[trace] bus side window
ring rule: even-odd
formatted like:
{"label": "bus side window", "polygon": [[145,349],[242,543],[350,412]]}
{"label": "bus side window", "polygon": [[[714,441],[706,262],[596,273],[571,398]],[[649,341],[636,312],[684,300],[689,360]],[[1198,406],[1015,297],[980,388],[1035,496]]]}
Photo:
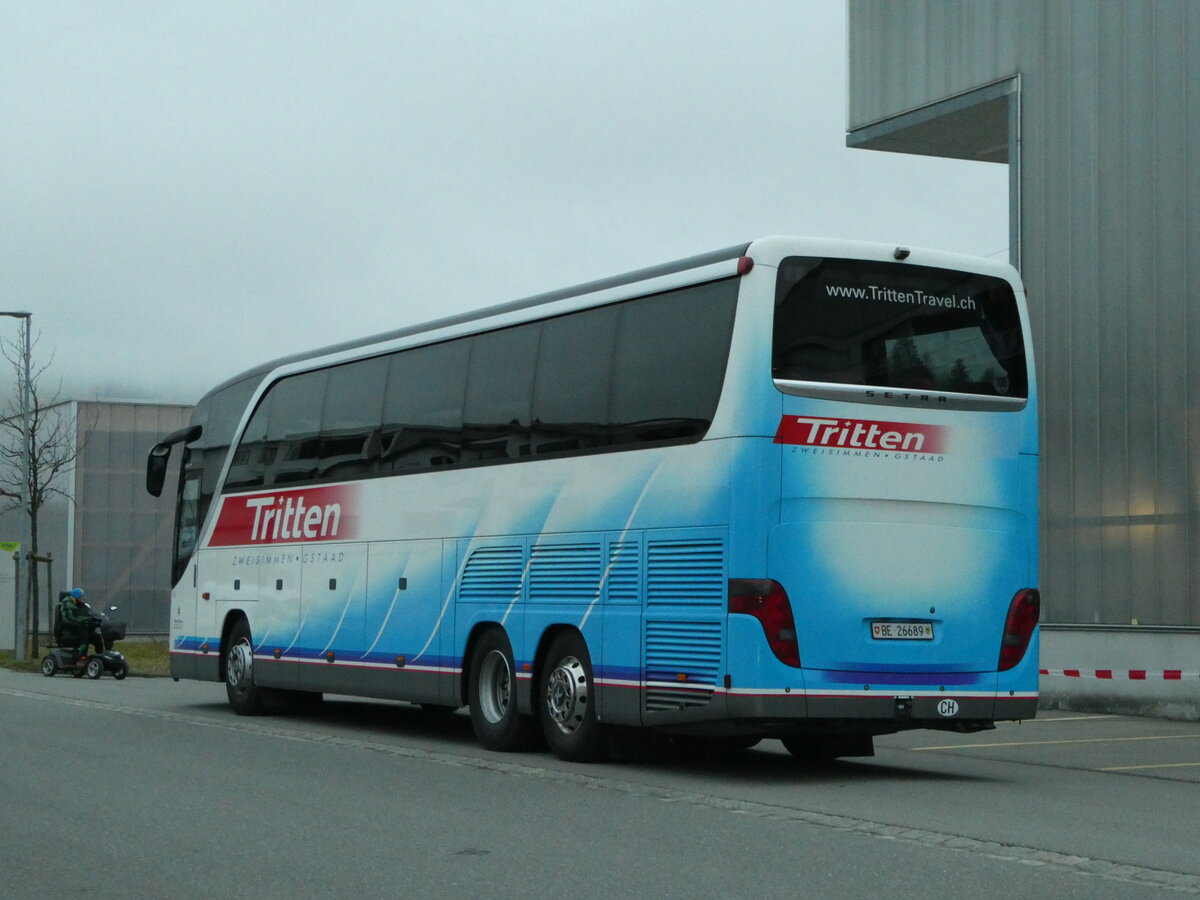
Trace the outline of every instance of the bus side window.
{"label": "bus side window", "polygon": [[532,408],[533,419],[531,441],[535,456],[568,453],[605,446],[610,442],[611,420],[609,414],[612,364],[619,310],[611,305],[545,321],[538,356]]}
{"label": "bus side window", "polygon": [[195,548],[200,525],[199,512],[201,479],[202,470],[186,470],[178,508],[178,526],[175,559],[187,561]]}
{"label": "bus side window", "polygon": [[539,322],[474,336],[472,340],[464,415],[463,462],[510,460],[530,455],[531,406],[534,372],[541,329]]}
{"label": "bus side window", "polygon": [[390,359],[380,435],[381,451],[380,474],[391,474],[458,464],[460,456],[463,426],[463,410],[470,338],[396,352]]}
{"label": "bus side window", "polygon": [[319,458],[319,475],[323,481],[345,480],[373,476],[376,472],[382,451],[381,427],[385,386],[390,360],[383,356],[356,361],[330,369],[321,416]]}
{"label": "bus side window", "polygon": [[723,281],[688,288],[622,305],[614,365],[611,413],[615,430],[613,444],[629,445],[700,438],[707,431],[717,406],[728,357],[738,283]]}
{"label": "bus side window", "polygon": [[[201,401],[204,410],[198,408],[193,418],[193,424],[200,424],[204,427],[200,439],[190,447],[193,454],[199,454],[198,464],[203,469],[198,514],[199,522],[203,524],[216,489],[218,479],[234,437],[234,433],[260,379],[256,376],[252,376],[218,391]],[[237,469],[230,469],[232,475]]]}
{"label": "bus side window", "polygon": [[283,378],[271,388],[271,405],[265,444],[275,452],[264,454],[264,487],[276,484],[306,483],[316,480],[319,465],[320,443],[320,416],[329,375],[327,370],[317,370]]}
{"label": "bus side window", "polygon": [[267,426],[270,413],[271,395],[269,391],[263,398],[251,418],[233,455],[229,472],[225,484],[225,489],[261,487],[264,482],[265,462],[264,458],[268,449],[266,444]]}

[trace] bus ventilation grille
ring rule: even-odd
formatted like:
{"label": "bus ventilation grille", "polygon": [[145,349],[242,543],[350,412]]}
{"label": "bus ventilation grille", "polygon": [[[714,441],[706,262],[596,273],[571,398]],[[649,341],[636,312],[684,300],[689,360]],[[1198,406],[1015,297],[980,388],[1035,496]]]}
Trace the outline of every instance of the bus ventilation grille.
{"label": "bus ventilation grille", "polygon": [[648,546],[647,573],[647,602],[649,606],[663,605],[690,606],[723,606],[726,602],[723,544],[718,540],[694,540],[690,541],[649,541]]}
{"label": "bus ventilation grille", "polygon": [[625,602],[634,603],[639,601],[638,582],[640,566],[640,545],[636,542],[614,542],[609,545],[609,567],[606,579],[609,602]]}
{"label": "bus ventilation grille", "polygon": [[470,556],[462,573],[459,588],[459,598],[468,601],[495,601],[510,602],[520,595],[523,570],[523,548],[519,547],[486,547],[475,550]]}
{"label": "bus ventilation grille", "polygon": [[529,576],[529,600],[590,600],[599,598],[602,569],[600,544],[588,545],[539,545],[532,548]]}
{"label": "bus ventilation grille", "polygon": [[674,711],[707,705],[712,699],[721,663],[721,623],[694,621],[648,621],[646,625],[646,673],[645,710],[649,712]]}

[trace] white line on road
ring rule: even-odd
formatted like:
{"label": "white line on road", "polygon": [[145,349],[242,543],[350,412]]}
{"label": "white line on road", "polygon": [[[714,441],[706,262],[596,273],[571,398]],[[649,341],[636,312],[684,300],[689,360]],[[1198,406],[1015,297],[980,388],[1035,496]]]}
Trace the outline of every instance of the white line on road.
{"label": "white line on road", "polygon": [[1147,736],[1053,740],[973,743],[919,747],[909,748],[913,751],[968,750],[987,748],[1057,745],[1128,742],[1185,739],[1200,739],[1200,733],[1192,734]]}
{"label": "white line on road", "polygon": [[1196,767],[1200,767],[1200,762],[1189,762],[1185,763],[1171,763],[1142,765],[1122,766],[1100,768],[1095,771],[1108,772],[1171,768]]}
{"label": "white line on road", "polygon": [[1015,721],[1000,722],[996,723],[998,726],[1013,727],[1035,724],[1050,724],[1062,722],[1077,721],[1089,721],[1119,718],[1119,716],[1113,715],[1085,715],[1083,716],[1041,717]]}

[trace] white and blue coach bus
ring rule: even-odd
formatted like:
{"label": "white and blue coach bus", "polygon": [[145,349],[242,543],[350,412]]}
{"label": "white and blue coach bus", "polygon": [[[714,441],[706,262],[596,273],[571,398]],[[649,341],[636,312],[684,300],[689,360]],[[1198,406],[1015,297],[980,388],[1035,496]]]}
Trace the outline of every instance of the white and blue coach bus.
{"label": "white and blue coach bus", "polygon": [[798,756],[871,755],[874,736],[914,728],[975,730],[1034,715],[1037,701],[1037,408],[1025,297],[1016,272],[1005,264],[944,253],[843,241],[769,238],[721,251],[264,364],[217,387],[198,403],[190,427],[165,437],[149,454],[147,489],[161,493],[172,445],[183,444],[171,603],[171,672],[177,678],[224,681],[233,710],[244,715],[329,692],[456,708],[467,704],[478,741],[494,751],[522,748],[541,738],[564,760],[602,757],[611,725],[745,742],[775,736]]}

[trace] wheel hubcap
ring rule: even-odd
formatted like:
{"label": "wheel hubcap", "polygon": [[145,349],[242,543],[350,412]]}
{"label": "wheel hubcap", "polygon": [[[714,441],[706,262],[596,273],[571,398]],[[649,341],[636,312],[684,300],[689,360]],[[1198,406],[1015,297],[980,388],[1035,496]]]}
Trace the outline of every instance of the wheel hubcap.
{"label": "wheel hubcap", "polygon": [[588,685],[583,664],[576,657],[565,657],[550,674],[547,681],[546,698],[547,710],[550,718],[563,733],[572,734],[583,724],[588,702]]}
{"label": "wheel hubcap", "polygon": [[506,656],[499,650],[492,650],[484,659],[481,665],[479,680],[479,696],[481,711],[485,719],[492,724],[500,723],[507,713],[511,702],[512,673]]}
{"label": "wheel hubcap", "polygon": [[253,654],[249,642],[243,639],[237,643],[230,649],[227,659],[227,678],[229,685],[238,690],[246,690],[252,682]]}

